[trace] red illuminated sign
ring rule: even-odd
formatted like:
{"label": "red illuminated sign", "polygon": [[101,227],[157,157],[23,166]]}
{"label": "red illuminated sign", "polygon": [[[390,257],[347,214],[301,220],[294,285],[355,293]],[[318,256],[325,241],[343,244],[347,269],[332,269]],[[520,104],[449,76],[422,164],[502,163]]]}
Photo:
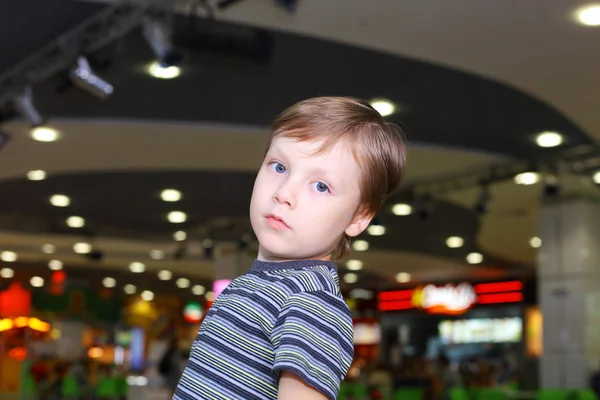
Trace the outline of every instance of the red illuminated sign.
{"label": "red illuminated sign", "polygon": [[477,296],[472,286],[467,283],[462,283],[458,285],[452,285],[450,284],[440,287],[431,284],[414,290],[412,297],[412,301],[413,305],[426,311],[433,314],[437,314],[458,315],[463,313],[470,309],[477,301]]}

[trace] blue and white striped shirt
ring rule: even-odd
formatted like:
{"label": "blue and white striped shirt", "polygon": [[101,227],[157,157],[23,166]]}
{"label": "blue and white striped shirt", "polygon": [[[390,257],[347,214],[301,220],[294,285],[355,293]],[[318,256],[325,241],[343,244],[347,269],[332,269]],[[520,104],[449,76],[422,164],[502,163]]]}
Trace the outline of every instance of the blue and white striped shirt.
{"label": "blue and white striped shirt", "polygon": [[255,261],[250,271],[232,282],[215,301],[200,328],[190,354],[190,358],[174,395],[174,400],[221,399],[277,399],[279,376],[284,369],[300,376],[306,383],[331,399],[335,399],[353,358],[353,329],[350,311],[340,292],[337,268],[333,263],[315,260],[303,260],[276,263]]}

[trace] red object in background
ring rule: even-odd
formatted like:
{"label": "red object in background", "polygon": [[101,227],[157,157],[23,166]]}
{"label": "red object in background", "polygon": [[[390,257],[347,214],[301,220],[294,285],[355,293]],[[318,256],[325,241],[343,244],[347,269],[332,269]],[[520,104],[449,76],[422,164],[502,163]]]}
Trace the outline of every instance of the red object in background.
{"label": "red object in background", "polygon": [[66,274],[64,271],[60,270],[58,271],[56,271],[52,274],[51,279],[52,283],[59,284],[61,284],[65,282],[66,278]]}
{"label": "red object in background", "polygon": [[30,314],[31,308],[31,292],[23,288],[20,283],[14,281],[6,291],[0,292],[0,317],[9,317],[26,316]]}
{"label": "red object in background", "polygon": [[523,286],[522,282],[518,281],[511,281],[507,282],[502,282],[492,283],[478,284],[474,286],[474,289],[477,294],[490,293],[509,292],[518,291],[522,290]]}
{"label": "red object in background", "polygon": [[21,362],[25,360],[27,356],[27,349],[24,347],[17,347],[10,349],[8,352],[8,356],[13,359],[17,361]]}
{"label": "red object in background", "polygon": [[485,294],[478,296],[478,304],[493,304],[510,303],[519,302],[523,300],[523,294],[519,292],[512,292],[508,293]]}

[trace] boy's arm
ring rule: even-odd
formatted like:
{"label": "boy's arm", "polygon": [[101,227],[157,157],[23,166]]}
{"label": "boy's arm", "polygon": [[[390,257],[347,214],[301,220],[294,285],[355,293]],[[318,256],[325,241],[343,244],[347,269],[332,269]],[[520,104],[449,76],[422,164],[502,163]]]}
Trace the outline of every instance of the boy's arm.
{"label": "boy's arm", "polygon": [[282,373],[279,381],[278,394],[278,400],[327,400],[326,396],[305,383],[298,375],[288,371],[282,371]]}

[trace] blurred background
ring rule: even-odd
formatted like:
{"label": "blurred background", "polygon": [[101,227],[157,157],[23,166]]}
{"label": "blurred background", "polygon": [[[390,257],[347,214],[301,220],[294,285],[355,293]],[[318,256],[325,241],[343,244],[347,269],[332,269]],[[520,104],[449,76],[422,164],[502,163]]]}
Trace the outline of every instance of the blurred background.
{"label": "blurred background", "polygon": [[600,149],[600,4],[571,0],[423,0],[419,1],[281,0],[20,0],[0,4],[0,342],[0,398],[5,399],[170,398],[204,314],[229,281],[249,269],[258,247],[249,223],[248,208],[254,177],[260,164],[270,123],[279,112],[301,99],[325,94],[366,98],[385,118],[404,127],[409,143],[407,178],[339,265],[341,287],[354,316],[355,359],[339,396],[345,399],[593,399],[600,388]]}

